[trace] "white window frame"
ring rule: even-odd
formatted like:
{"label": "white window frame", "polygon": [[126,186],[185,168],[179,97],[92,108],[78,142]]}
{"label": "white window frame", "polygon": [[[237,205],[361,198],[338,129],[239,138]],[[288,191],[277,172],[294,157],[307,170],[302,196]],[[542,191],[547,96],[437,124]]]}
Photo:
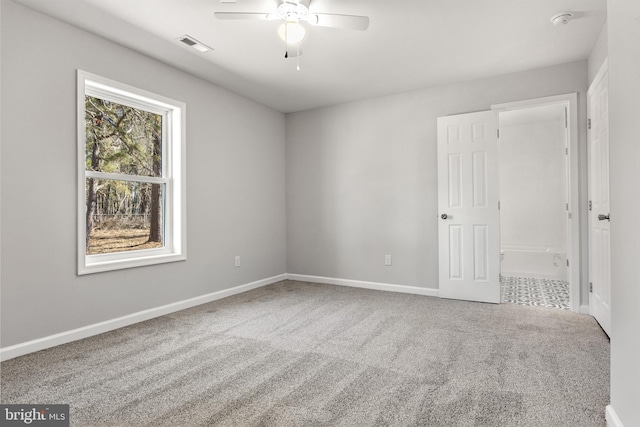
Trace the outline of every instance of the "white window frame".
{"label": "white window frame", "polygon": [[[149,92],[90,73],[78,69],[77,74],[77,162],[78,176],[77,199],[78,231],[77,235],[78,261],[78,275],[86,274],[186,260],[186,141],[185,134],[186,104],[166,97]],[[86,178],[125,180],[158,184],[164,184],[163,247],[159,248],[91,255],[86,254]],[[162,115],[163,119],[162,154],[162,177],[150,177],[99,172],[86,170],[86,154],[85,95],[107,100],[120,104]]]}

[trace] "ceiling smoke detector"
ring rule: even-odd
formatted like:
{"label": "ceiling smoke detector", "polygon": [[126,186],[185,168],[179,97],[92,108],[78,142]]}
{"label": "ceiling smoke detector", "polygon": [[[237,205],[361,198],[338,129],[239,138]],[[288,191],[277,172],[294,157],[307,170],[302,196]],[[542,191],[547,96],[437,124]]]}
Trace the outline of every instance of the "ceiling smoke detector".
{"label": "ceiling smoke detector", "polygon": [[573,16],[573,13],[569,12],[561,12],[551,17],[550,21],[552,22],[554,26],[563,25],[564,25],[568,24],[571,20]]}

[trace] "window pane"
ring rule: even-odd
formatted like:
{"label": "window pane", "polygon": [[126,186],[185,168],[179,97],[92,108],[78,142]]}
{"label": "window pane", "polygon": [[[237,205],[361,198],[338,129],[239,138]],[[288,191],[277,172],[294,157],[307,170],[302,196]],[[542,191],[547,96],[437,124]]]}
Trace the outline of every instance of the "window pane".
{"label": "window pane", "polygon": [[85,153],[86,170],[133,175],[162,177],[162,115],[152,113],[90,96],[85,96],[85,126],[86,130]]}
{"label": "window pane", "polygon": [[164,189],[164,184],[155,184],[117,180],[106,180],[86,178],[87,222],[87,255],[130,251],[163,247]]}

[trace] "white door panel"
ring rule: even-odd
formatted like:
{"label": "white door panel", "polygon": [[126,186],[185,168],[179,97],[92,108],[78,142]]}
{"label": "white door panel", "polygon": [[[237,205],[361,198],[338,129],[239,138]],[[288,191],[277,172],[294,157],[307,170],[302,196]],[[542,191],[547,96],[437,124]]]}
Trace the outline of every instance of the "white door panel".
{"label": "white door panel", "polygon": [[590,311],[607,334],[611,335],[611,311],[610,302],[611,286],[610,263],[610,226],[609,215],[610,211],[609,188],[609,163],[608,88],[608,73],[605,71],[601,78],[595,81],[589,91],[589,112],[591,123],[589,138],[590,167],[589,172],[589,208],[590,284],[591,288],[590,299]]}
{"label": "white door panel", "polygon": [[500,265],[499,250],[498,174],[497,167],[497,113],[490,111],[438,118],[438,169],[439,241],[439,297],[476,301],[500,303],[499,269]]}

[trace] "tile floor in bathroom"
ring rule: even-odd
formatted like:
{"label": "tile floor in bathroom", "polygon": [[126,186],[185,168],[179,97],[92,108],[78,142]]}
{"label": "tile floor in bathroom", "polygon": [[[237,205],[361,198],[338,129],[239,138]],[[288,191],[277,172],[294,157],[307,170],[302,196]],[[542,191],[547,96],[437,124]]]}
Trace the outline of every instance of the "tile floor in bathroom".
{"label": "tile floor in bathroom", "polygon": [[567,281],[548,279],[542,279],[522,277],[501,276],[501,303],[512,303],[521,305],[553,308],[566,310],[570,310],[569,299],[569,286]]}

